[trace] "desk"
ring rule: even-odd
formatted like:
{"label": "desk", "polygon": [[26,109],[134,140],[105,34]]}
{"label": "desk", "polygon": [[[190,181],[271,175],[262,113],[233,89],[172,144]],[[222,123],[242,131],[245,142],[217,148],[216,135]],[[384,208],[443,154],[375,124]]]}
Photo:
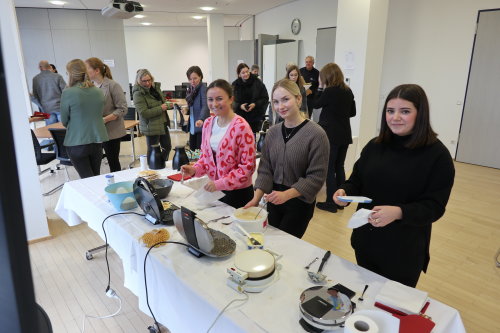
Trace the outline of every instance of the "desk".
{"label": "desk", "polygon": [[[226,268],[232,264],[233,257],[218,259],[203,257],[198,259],[189,254],[184,247],[170,244],[153,250],[148,257],[147,275],[150,304],[158,321],[165,325],[173,332],[205,332],[222,308],[232,300],[242,298],[240,294],[226,286]],[[266,246],[283,255],[279,280],[261,293],[249,295],[249,300],[242,306],[232,305],[217,322],[211,332],[304,332],[298,323],[300,317],[298,307],[300,292],[314,285],[307,279],[304,267],[314,257],[322,257],[325,251],[311,244],[291,236],[270,226],[265,233]],[[139,309],[148,314],[145,298],[143,276],[143,261],[147,248],[141,246],[137,240],[143,233],[155,228],[142,217],[125,215],[109,218],[105,225],[110,245],[123,261],[125,286],[139,297]],[[116,212],[107,200],[103,189],[106,183],[103,175],[65,183],[55,210],[70,226],[85,222],[102,237],[101,223],[105,217]],[[358,304],[358,309],[372,309],[375,297],[387,279],[332,254],[323,271],[330,278],[328,286],[339,282],[360,293],[366,283],[370,285],[365,295],[365,301]],[[426,314],[430,315],[437,324],[432,333],[445,332],[460,333],[465,331],[458,311],[436,300],[431,300]],[[237,252],[245,249],[244,239],[234,229],[233,225],[228,226],[211,222],[210,227],[224,232],[237,242]],[[168,199],[180,206],[193,189],[176,182]],[[219,202],[217,207],[201,210],[199,216],[203,219],[230,214],[233,209]],[[136,179],[138,168],[114,173],[116,182]],[[167,227],[171,235],[171,240],[184,241],[174,227]],[[164,169],[162,175],[172,174],[176,171]],[[184,182],[193,187],[197,179]],[[106,281],[95,281],[104,285]]]}
{"label": "desk", "polygon": [[[125,129],[127,130],[130,135],[131,139],[132,156],[133,158],[132,162],[129,164],[129,168],[136,160],[135,148],[134,135],[134,129],[140,122],[136,120],[124,120]],[[52,124],[34,129],[36,137],[41,139],[52,138],[50,133],[49,128],[57,128],[61,129],[65,128],[61,122],[59,122]]]}

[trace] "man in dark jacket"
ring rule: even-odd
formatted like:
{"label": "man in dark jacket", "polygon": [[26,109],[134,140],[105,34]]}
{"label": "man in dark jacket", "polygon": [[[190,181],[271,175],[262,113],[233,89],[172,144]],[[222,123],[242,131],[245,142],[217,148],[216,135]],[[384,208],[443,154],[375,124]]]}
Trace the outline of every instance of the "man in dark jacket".
{"label": "man in dark jacket", "polygon": [[319,80],[319,72],[314,66],[315,61],[313,56],[307,56],[305,59],[305,67],[300,68],[301,75],[306,83],[312,85],[306,91],[308,111],[310,119],[312,117],[312,113],[314,104],[314,100],[316,92],[318,88],[319,83],[318,78]]}
{"label": "man in dark jacket", "polygon": [[60,102],[62,91],[66,88],[66,83],[61,75],[52,72],[49,62],[43,59],[39,64],[40,73],[33,78],[33,83],[32,87],[33,91],[33,96],[38,103],[35,103],[42,107],[42,111],[50,114],[50,118],[46,120],[46,125],[55,123],[61,120],[60,115]]}

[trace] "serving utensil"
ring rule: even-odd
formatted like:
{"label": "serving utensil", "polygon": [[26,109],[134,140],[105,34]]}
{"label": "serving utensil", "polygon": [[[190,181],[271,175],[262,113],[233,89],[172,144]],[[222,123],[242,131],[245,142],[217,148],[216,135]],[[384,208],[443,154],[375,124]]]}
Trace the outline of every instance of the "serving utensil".
{"label": "serving utensil", "polygon": [[364,289],[361,295],[358,299],[359,301],[363,301],[365,299],[363,298],[365,293],[369,286],[370,285],[365,285]]}
{"label": "serving utensil", "polygon": [[327,251],[322,259],[321,263],[317,272],[308,271],[308,275],[311,280],[316,283],[320,283],[324,281],[326,279],[326,275],[322,274],[321,272],[323,268],[324,265],[329,258],[331,254],[331,252],[329,251]]}
{"label": "serving utensil", "polygon": [[242,227],[238,224],[236,224],[236,225],[250,241],[252,245],[261,245],[261,243],[259,242],[254,238]]}

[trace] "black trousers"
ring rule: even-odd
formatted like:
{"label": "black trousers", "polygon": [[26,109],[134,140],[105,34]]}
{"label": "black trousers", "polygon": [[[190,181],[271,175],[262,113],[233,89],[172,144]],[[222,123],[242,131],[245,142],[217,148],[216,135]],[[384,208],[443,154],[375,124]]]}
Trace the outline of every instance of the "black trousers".
{"label": "black trousers", "polygon": [[312,115],[314,106],[314,94],[311,94],[307,96],[307,105],[308,109],[309,119],[312,119]]}
{"label": "black trousers", "polygon": [[368,249],[361,250],[359,249],[355,249],[356,260],[358,265],[387,278],[411,287],[416,287],[422,270],[424,266],[424,256],[416,256],[413,258],[405,256],[400,253],[385,253],[385,258],[382,260],[375,254]]}
{"label": "black trousers", "polygon": [[336,145],[330,143],[330,150],[328,168],[326,182],[326,202],[333,202],[333,194],[337,191],[338,187],[344,183],[346,179],[345,174],[345,169],[344,165],[348,148],[348,145]]}
{"label": "black trousers", "polygon": [[93,143],[91,144],[80,145],[74,146],[66,146],[66,149],[72,163],[81,178],[86,178],[98,175],[100,174],[100,167],[102,159],[102,143]]}
{"label": "black trousers", "polygon": [[103,148],[109,165],[110,171],[111,172],[121,171],[121,167],[119,159],[120,148],[121,142],[121,138],[116,138],[118,139],[113,139],[106,142],[103,142]]}
{"label": "black trousers", "polygon": [[189,145],[191,150],[193,150],[200,149],[202,140],[202,132],[198,132],[200,133],[195,133],[194,135],[190,133],[189,138]]}
{"label": "black trousers", "polygon": [[239,208],[244,206],[253,198],[254,192],[253,186],[252,185],[245,188],[228,191],[221,191],[226,195],[219,200],[235,208]]}
{"label": "black trousers", "polygon": [[167,123],[164,123],[165,129],[165,134],[163,135],[158,135],[146,136],[147,150],[147,156],[149,157],[151,153],[151,146],[159,143],[160,145],[163,149],[163,155],[165,159],[165,161],[167,161],[169,157],[169,155],[172,149],[171,140]]}
{"label": "black trousers", "polygon": [[[268,216],[268,220],[269,224],[298,238],[301,238],[304,234],[307,228],[309,222],[313,216],[314,212],[315,202],[311,203],[307,203],[297,198],[293,198],[281,205],[277,205],[270,203],[267,204]],[[272,186],[274,190],[283,191],[289,189],[281,185],[276,185]]]}

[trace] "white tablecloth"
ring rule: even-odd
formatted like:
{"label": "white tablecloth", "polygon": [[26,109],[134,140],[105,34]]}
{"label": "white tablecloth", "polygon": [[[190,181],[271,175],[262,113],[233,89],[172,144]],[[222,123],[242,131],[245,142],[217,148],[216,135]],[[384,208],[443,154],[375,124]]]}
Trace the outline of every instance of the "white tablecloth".
{"label": "white tablecloth", "polygon": [[[244,297],[226,285],[227,274],[226,269],[232,265],[233,256],[221,259],[203,257],[198,259],[188,253],[185,247],[173,244],[169,244],[160,248],[153,249],[148,257],[147,271],[149,302],[158,321],[165,325],[174,333],[205,332],[222,308],[232,300]],[[265,246],[283,255],[279,262],[282,267],[279,280],[261,293],[249,294],[249,299],[245,304],[234,303],[217,322],[211,332],[305,332],[299,325],[299,297],[302,291],[314,285],[308,279],[304,266],[315,257],[322,257],[326,251],[276,229],[269,227],[265,233]],[[109,218],[105,224],[109,244],[121,258],[123,263],[125,286],[138,296],[140,309],[149,315],[146,304],[143,274],[143,262],[147,249],[139,244],[138,239],[143,233],[158,227],[152,225],[142,217],[135,215],[123,215]],[[71,227],[84,221],[104,239],[101,224],[105,217],[116,212],[104,193],[106,179],[102,176],[68,182],[64,186],[55,210]],[[375,297],[387,279],[332,254],[323,271],[328,277],[328,285],[341,283],[360,294],[365,284],[369,285],[364,302],[358,304],[358,309],[372,309]],[[436,324],[433,332],[448,332],[459,333],[465,331],[458,311],[436,300],[431,300],[427,313]],[[194,190],[176,182],[167,199],[178,205],[184,204],[190,208],[189,198],[185,199]],[[227,234],[237,242],[237,252],[246,249],[245,239],[232,226],[216,222],[209,225]],[[233,209],[219,202],[216,207],[199,210],[197,215],[205,220],[230,214]],[[133,169],[115,173],[115,182],[134,180],[139,170]],[[171,235],[171,240],[184,241],[174,227],[167,227]],[[160,171],[164,175],[176,173],[170,169]],[[196,179],[185,184],[196,185]],[[317,269],[319,261],[311,267]],[[143,212],[137,207],[136,212]]]}

